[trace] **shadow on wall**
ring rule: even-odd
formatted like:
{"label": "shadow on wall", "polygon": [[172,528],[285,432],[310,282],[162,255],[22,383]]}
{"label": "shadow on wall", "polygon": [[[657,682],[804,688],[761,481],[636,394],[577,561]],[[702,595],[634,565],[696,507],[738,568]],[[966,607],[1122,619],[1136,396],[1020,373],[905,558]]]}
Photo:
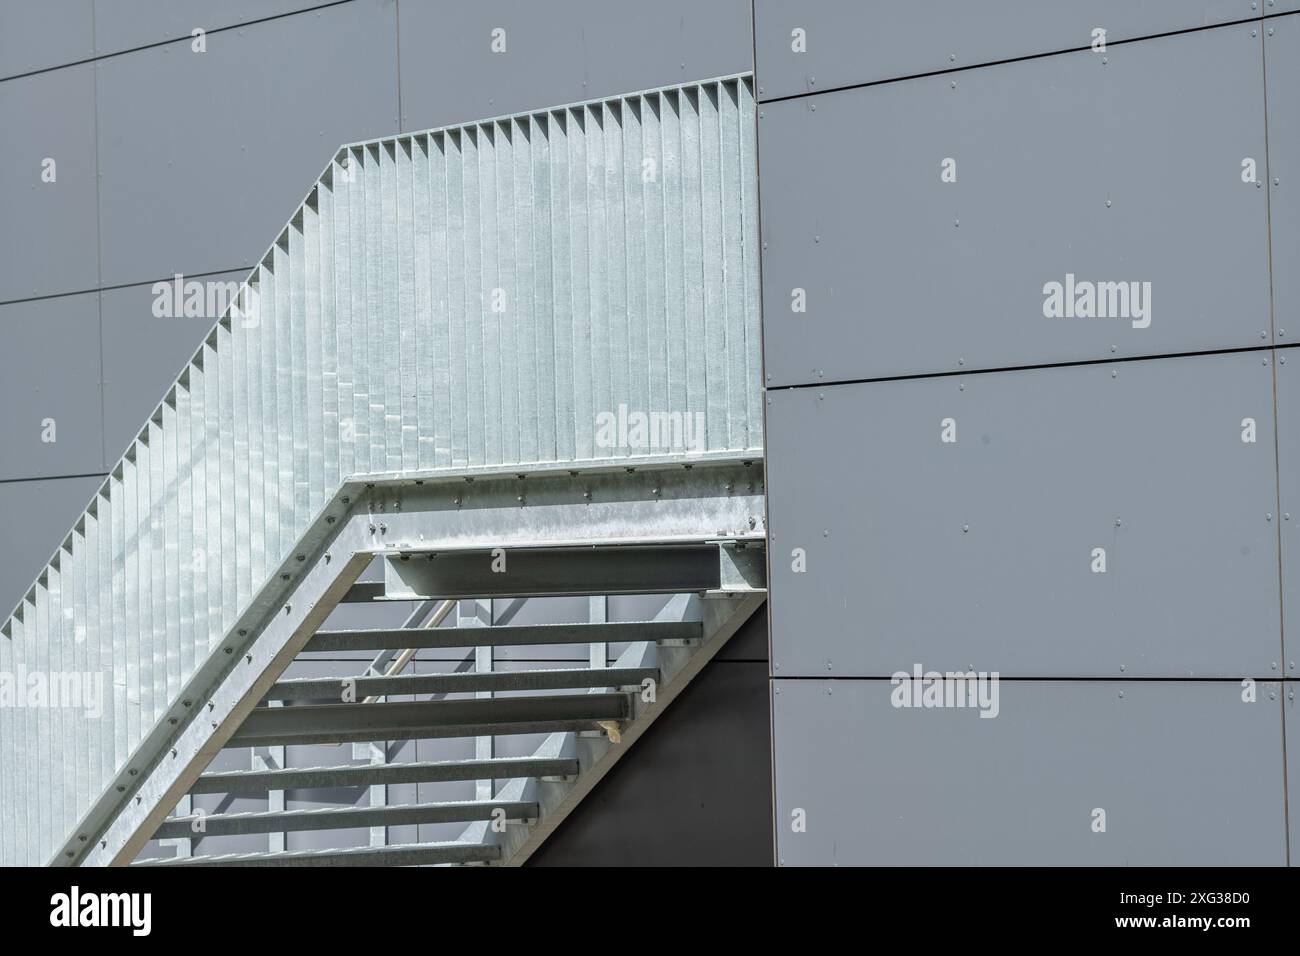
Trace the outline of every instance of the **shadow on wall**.
{"label": "shadow on wall", "polygon": [[767,866],[774,864],[766,606],[758,610],[635,745],[630,759],[621,760],[528,861],[533,866]]}

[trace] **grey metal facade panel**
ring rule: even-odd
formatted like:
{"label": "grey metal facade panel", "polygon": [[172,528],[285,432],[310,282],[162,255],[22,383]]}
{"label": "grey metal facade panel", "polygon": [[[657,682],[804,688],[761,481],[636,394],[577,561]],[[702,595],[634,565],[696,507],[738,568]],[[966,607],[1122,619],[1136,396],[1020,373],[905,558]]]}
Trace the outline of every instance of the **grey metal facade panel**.
{"label": "grey metal facade panel", "polygon": [[0,384],[0,480],[39,478],[104,472],[98,438],[101,426],[100,365],[97,296],[93,293],[0,305],[0,328],[5,340],[3,371]]}
{"label": "grey metal facade panel", "polygon": [[[126,4],[118,0],[94,0],[95,24],[95,53],[99,56],[182,38],[189,42],[194,29],[209,31],[242,25],[248,22],[329,5],[329,0],[222,0],[218,4],[208,0],[134,0]],[[216,37],[206,37],[208,44],[222,42]],[[383,0],[391,6],[394,0]]]}
{"label": "grey metal facade panel", "polygon": [[90,58],[94,55],[94,25],[91,0],[41,0],[41,2],[13,2],[0,5],[0,79],[38,70],[47,69]]}
{"label": "grey metal facade panel", "polygon": [[[1094,53],[1075,53],[969,71],[953,79],[939,76],[764,105],[759,122],[763,180],[765,352],[769,386],[1261,345],[1269,341],[1267,190],[1241,181],[1243,156],[1262,161],[1265,151],[1261,42],[1246,25],[1116,46],[1105,66]],[[1143,312],[1116,299],[1107,309],[1120,318],[1048,318],[1046,285],[1074,283],[1122,283],[1151,307]],[[1134,157],[1169,157],[1158,175],[1134,176]],[[941,182],[942,162],[955,159],[957,182]],[[806,312],[796,312],[795,289],[806,295]]]}
{"label": "grey metal facade panel", "polygon": [[[1093,0],[1088,4],[1031,0],[1002,0],[989,4],[972,4],[957,0],[877,0],[816,0],[794,3],[784,0],[755,0],[756,69],[762,100],[1065,50],[1091,48],[1094,28],[1105,29],[1107,43],[1259,17],[1258,0]],[[795,29],[805,31],[805,52],[795,52]]]}
{"label": "grey metal facade panel", "polygon": [[170,276],[246,267],[255,261],[304,196],[304,187],[328,164],[339,143],[382,135],[397,128],[397,80],[394,66],[395,10],[391,0],[357,0],[309,15],[285,18],[211,38],[206,53],[193,53],[188,44],[170,44],[105,59],[98,64],[99,163],[102,176],[100,199],[104,286],[150,282]]}
{"label": "grey metal facade panel", "polygon": [[1300,862],[1300,822],[1300,711],[1297,707],[1297,689],[1295,680],[1284,685],[1283,707],[1286,736],[1287,786],[1290,864],[1295,865]]}
{"label": "grey metal facade panel", "polygon": [[[1276,369],[1276,390],[1278,433],[1279,508],[1283,516],[1278,529],[1280,538],[1282,601],[1283,611],[1282,626],[1286,677],[1300,678],[1300,610],[1300,350],[1278,350],[1278,363]],[[1300,736],[1300,726],[1295,732]]]}
{"label": "grey metal facade panel", "polygon": [[1274,320],[1278,345],[1300,342],[1300,258],[1300,14],[1269,19],[1264,41],[1268,99],[1269,166],[1268,170],[1271,212],[1271,237]]}
{"label": "grey metal facade panel", "polygon": [[0,301],[91,290],[98,286],[98,248],[94,212],[96,200],[95,101],[93,67],[82,65],[0,82],[0,122],[5,148],[0,153],[0,278]]}
{"label": "grey metal facade panel", "polygon": [[[403,131],[538,108],[551,103],[575,102],[634,89],[670,85],[701,78],[750,72],[753,64],[750,4],[745,0],[714,0],[708,3],[671,0],[646,5],[613,4],[599,0],[566,0],[561,17],[553,6],[525,0],[501,0],[456,4],[406,1],[400,9],[400,53]],[[504,52],[493,52],[493,30],[503,30]]]}
{"label": "grey metal facade panel", "polygon": [[[1015,677],[1278,677],[1279,630],[1272,371],[1267,351],[770,392],[768,455],[774,674],[886,677],[912,666],[996,671]],[[1255,442],[1242,442],[1246,418],[1255,419]],[[805,549],[806,571],[793,571],[795,548]],[[943,441],[949,420],[956,442]]]}
{"label": "grey metal facade panel", "polygon": [[19,601],[49,557],[55,551],[102,481],[99,476],[0,482],[0,513],[4,519],[0,532],[0,603],[10,608]]}
{"label": "grey metal facade panel", "polygon": [[[1255,703],[1244,703],[1238,682],[1148,681],[1001,681],[996,719],[982,719],[977,710],[894,708],[889,680],[777,680],[772,698],[778,858],[785,865],[1285,865],[1285,834],[1280,682],[1259,683]],[[793,832],[796,810],[805,812],[806,832]],[[1095,810],[1104,810],[1105,832],[1094,832]],[[1227,772],[1220,756],[1230,753],[1233,770]]]}
{"label": "grey metal facade panel", "polygon": [[[103,442],[106,465],[117,461],[139,432],[140,424],[156,409],[159,398],[174,381],[178,369],[183,368],[213,328],[221,312],[208,313],[209,290],[213,301],[220,301],[216,283],[234,283],[236,290],[246,274],[232,271],[189,281],[202,283],[203,315],[175,315],[175,281],[106,290],[100,293],[103,355],[104,401]],[[155,305],[165,314],[155,316]]]}

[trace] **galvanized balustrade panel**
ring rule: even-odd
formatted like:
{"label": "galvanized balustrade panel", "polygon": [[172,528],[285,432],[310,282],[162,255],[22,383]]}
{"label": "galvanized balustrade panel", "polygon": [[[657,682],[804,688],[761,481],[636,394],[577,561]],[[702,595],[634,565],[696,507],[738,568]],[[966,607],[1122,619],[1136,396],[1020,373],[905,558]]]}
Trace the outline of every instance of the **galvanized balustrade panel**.
{"label": "galvanized balustrade panel", "polygon": [[[101,715],[77,707],[13,709],[0,714],[0,862],[44,863],[65,853],[77,822],[128,767],[144,769],[154,754],[140,752],[183,688],[206,663],[347,477],[478,468],[530,468],[758,452],[763,447],[759,355],[755,119],[752,80],[744,75],[342,147],[106,480],[71,535],[2,629],[0,663],[7,672],[102,674]],[[598,432],[598,415],[613,416],[614,429]],[[656,427],[636,431],[637,414]]]}

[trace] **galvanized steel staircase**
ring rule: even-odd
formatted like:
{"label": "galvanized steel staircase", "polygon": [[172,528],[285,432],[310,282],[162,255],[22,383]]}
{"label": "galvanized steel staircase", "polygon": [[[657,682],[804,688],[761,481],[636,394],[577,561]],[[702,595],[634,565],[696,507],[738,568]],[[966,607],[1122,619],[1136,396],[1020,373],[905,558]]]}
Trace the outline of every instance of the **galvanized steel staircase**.
{"label": "galvanized steel staircase", "polygon": [[[674,594],[654,621],[454,627],[420,626],[430,608],[419,607],[407,627],[319,631],[303,651],[377,651],[381,656],[349,677],[278,679],[226,743],[231,748],[367,742],[385,757],[392,741],[457,737],[487,739],[540,737],[531,756],[395,763],[373,762],[203,773],[189,789],[190,797],[216,793],[257,797],[309,788],[376,788],[398,784],[453,785],[478,781],[477,796],[390,804],[337,806],[272,811],[196,813],[186,808],[159,825],[153,837],[178,842],[234,835],[282,834],[369,827],[370,844],[301,851],[270,848],[257,852],[191,854],[190,845],[170,860],[141,860],[142,865],[185,866],[521,864],[763,601],[763,550],[758,544],[729,542],[688,549],[674,546],[648,558],[662,565],[639,579],[638,591],[681,586],[680,562],[691,564],[699,592]],[[373,676],[384,653],[402,649],[468,649],[467,664],[484,648],[577,644],[601,648],[588,667]],[[388,827],[458,823],[469,824],[456,840],[387,845]],[[646,566],[647,555],[616,547],[598,551],[603,561]],[[546,559],[561,566],[579,557],[579,552],[551,551]],[[605,646],[626,643],[626,649],[606,667]],[[385,697],[413,695],[411,702],[386,702]],[[489,556],[476,555],[484,568]]]}
{"label": "galvanized steel staircase", "polygon": [[[521,860],[761,599],[761,580],[726,572],[764,540],[753,80],[742,75],[348,146],[339,152],[148,421],[0,633],[0,671],[103,676],[104,712],[0,708],[0,863],[128,864],[153,835],[175,840],[194,820],[165,817],[193,788],[275,789],[266,776],[199,776],[225,745],[298,739],[389,740],[408,734],[516,735],[522,728],[550,731],[532,762],[285,770],[276,782],[434,780],[505,780],[487,802],[514,821],[503,833],[479,819],[485,802],[208,818],[216,832],[435,819],[472,821],[464,837],[448,847],[365,847],[291,862],[480,862]],[[602,572],[625,564],[658,581],[643,549],[682,548],[664,566],[682,573],[647,590],[700,596],[685,619],[646,623],[639,638],[622,625],[601,625],[603,637],[635,642],[607,673],[361,676],[359,703],[314,703],[324,686],[277,680],[303,648],[371,644],[387,648],[374,673],[387,673],[398,651],[446,638],[440,631],[321,634],[331,610],[345,598],[432,599],[517,595],[625,593],[640,586]],[[463,560],[505,549],[523,573],[486,585]],[[498,628],[495,643],[554,640],[561,632]],[[698,417],[702,426],[688,448],[658,439]],[[386,563],[388,582],[354,586],[372,561]],[[718,585],[700,586],[698,553],[711,552]],[[403,577],[418,563],[434,574],[426,595]],[[629,410],[653,419],[649,435],[625,428]],[[635,689],[657,673],[657,702],[645,703]],[[600,415],[619,417],[614,443],[596,427]],[[435,697],[464,693],[525,695],[468,701]],[[411,704],[364,701],[401,693],[428,699]]]}

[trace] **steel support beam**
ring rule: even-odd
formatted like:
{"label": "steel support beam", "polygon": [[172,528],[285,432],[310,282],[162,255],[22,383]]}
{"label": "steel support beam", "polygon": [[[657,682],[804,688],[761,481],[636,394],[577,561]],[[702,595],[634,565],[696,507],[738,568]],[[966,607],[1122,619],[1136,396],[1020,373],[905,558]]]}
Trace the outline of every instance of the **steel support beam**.
{"label": "steel support beam", "polygon": [[539,810],[536,803],[519,801],[475,801],[371,807],[328,807],[285,811],[218,814],[168,820],[158,828],[155,838],[167,838],[190,834],[196,825],[204,836],[225,836],[371,827],[383,827],[499,819],[518,821],[535,819]]}
{"label": "steel support beam", "polygon": [[439,737],[532,733],[534,728],[554,721],[587,726],[601,720],[621,720],[628,714],[628,694],[606,693],[531,697],[362,704],[332,704],[258,709],[248,715],[242,726],[229,739],[228,746],[267,746],[278,744],[336,743],[363,740],[399,740]]}
{"label": "steel support beam", "polygon": [[490,845],[450,842],[437,844],[413,844],[377,848],[361,847],[352,849],[274,853],[235,854],[212,857],[140,862],[138,866],[268,867],[287,866],[343,867],[409,866],[481,863],[493,862],[500,857],[500,848]]}
{"label": "steel support beam", "polygon": [[594,549],[527,549],[508,552],[507,571],[492,571],[492,552],[456,552],[441,554],[404,554],[389,559],[386,565],[387,596],[409,600],[429,598],[502,597],[676,593],[717,589],[720,584],[718,555],[716,547],[624,547]]}
{"label": "steel support beam", "polygon": [[309,652],[335,652],[388,649],[460,649],[478,646],[480,641],[495,646],[520,646],[557,644],[683,640],[698,639],[701,635],[699,622],[656,622],[599,624],[498,625],[488,629],[479,628],[399,629],[371,629],[320,631],[307,643],[305,650]]}
{"label": "steel support beam", "polygon": [[605,668],[600,664],[599,674],[588,668],[527,670],[523,671],[457,673],[364,678],[309,678],[285,680],[276,683],[266,697],[272,701],[338,701],[345,686],[354,687],[357,696],[394,696],[512,691],[525,691],[638,685],[646,678],[658,680],[658,671],[654,668]]}
{"label": "steel support beam", "polygon": [[323,767],[290,768],[276,771],[235,771],[202,774],[191,789],[191,793],[261,794],[269,790],[322,789],[382,784],[389,785],[474,780],[487,776],[500,779],[535,776],[570,776],[578,773],[578,762],[570,758],[544,759],[518,757],[493,759],[485,764],[477,761],[453,761],[386,764],[382,766],[350,765]]}

